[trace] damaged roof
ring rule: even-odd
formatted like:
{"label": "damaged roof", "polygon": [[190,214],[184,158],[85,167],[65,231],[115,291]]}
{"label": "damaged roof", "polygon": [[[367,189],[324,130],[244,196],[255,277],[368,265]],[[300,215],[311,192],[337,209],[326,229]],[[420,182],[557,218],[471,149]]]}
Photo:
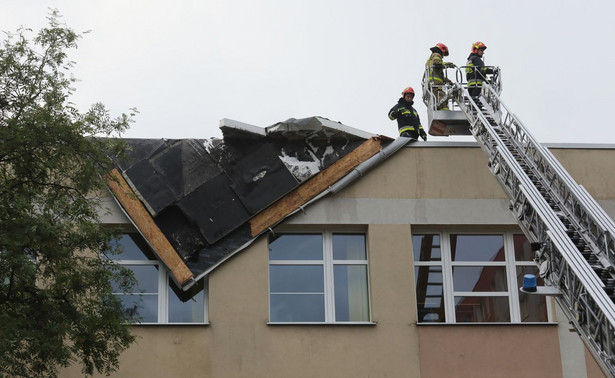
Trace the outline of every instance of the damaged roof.
{"label": "damaged roof", "polygon": [[370,134],[321,117],[312,117],[303,119],[292,119],[263,128],[227,119],[221,121],[222,139],[125,139],[131,148],[127,157],[116,161],[116,169],[108,178],[109,187],[120,205],[160,259],[165,263],[180,286],[187,288],[233,254],[247,246],[259,235],[278,223],[380,150],[383,144],[391,143],[391,139]]}

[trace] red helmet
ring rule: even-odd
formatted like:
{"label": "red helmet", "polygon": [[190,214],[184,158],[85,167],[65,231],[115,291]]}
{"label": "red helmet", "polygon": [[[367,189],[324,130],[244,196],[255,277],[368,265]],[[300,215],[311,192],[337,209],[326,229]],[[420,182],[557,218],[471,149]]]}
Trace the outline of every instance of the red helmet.
{"label": "red helmet", "polygon": [[447,46],[445,44],[441,43],[438,43],[434,46],[437,48],[442,52],[443,56],[447,56],[449,55],[449,51]]}
{"label": "red helmet", "polygon": [[402,92],[402,96],[405,96],[407,94],[412,94],[414,98],[415,93],[413,88],[412,87],[409,87],[405,88]]}
{"label": "red helmet", "polygon": [[473,53],[477,53],[480,49],[484,50],[488,47],[483,43],[484,42],[478,41],[474,43],[473,43],[471,52]]}

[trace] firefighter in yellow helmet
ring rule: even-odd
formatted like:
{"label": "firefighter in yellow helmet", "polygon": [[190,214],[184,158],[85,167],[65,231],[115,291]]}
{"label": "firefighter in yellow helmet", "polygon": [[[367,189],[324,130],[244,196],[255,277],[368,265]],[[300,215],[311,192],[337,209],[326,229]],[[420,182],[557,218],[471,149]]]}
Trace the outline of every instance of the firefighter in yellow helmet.
{"label": "firefighter in yellow helmet", "polygon": [[[444,91],[441,89],[444,84],[452,82],[445,76],[444,71],[445,68],[456,68],[455,64],[443,61],[443,57],[449,55],[448,47],[442,43],[438,43],[430,49],[432,53],[425,64],[428,82],[436,98],[436,103],[439,103],[445,96]],[[438,106],[438,110],[449,110],[447,103]]]}
{"label": "firefighter in yellow helmet", "polygon": [[398,131],[400,136],[412,138],[416,140],[420,136],[425,142],[427,139],[427,135],[421,125],[419,116],[417,112],[413,107],[413,100],[415,93],[412,87],[407,87],[402,92],[402,97],[399,99],[397,104],[390,110],[388,115],[391,120],[396,119],[398,124]]}
{"label": "firefighter in yellow helmet", "polygon": [[486,80],[486,75],[494,73],[493,69],[485,66],[482,58],[487,47],[483,42],[478,41],[472,44],[471,53],[468,57],[468,61],[465,69],[466,73],[466,77],[468,84],[468,92],[480,108],[481,105],[478,101],[481,91],[481,87]]}

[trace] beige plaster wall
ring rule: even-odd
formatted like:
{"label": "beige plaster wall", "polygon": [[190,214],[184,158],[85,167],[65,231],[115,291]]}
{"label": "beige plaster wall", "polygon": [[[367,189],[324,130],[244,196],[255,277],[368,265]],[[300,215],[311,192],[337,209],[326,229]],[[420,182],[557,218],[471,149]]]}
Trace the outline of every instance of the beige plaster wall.
{"label": "beige plaster wall", "polygon": [[[206,377],[211,376],[211,363],[208,352],[211,348],[211,330],[206,326],[180,326],[153,325],[149,326],[133,326],[133,333],[137,338],[136,342],[120,356],[120,369],[111,377],[146,377],[150,378],[165,377]],[[83,377],[80,365],[74,365],[69,368],[61,370],[59,376],[63,378],[73,378]],[[96,374],[95,377],[103,377],[105,376]]]}
{"label": "beige plaster wall", "polygon": [[414,308],[414,293],[412,289],[411,250],[409,236],[409,226],[379,226],[369,227],[368,238],[371,300],[375,325],[268,325],[268,257],[266,238],[261,239],[247,250],[236,256],[212,273],[210,277],[210,323],[212,348],[209,352],[212,363],[212,377],[419,377],[418,336],[416,332]]}
{"label": "beige plaster wall", "polygon": [[[358,183],[344,190],[339,196],[354,198],[421,198],[434,199],[447,198],[470,199],[507,199],[505,194],[487,167],[488,158],[479,147],[428,148],[419,146],[403,148],[373,171],[362,177]],[[553,149],[551,152],[578,183],[584,186],[595,199],[615,199],[615,150],[597,149]]]}
{"label": "beige plaster wall", "polygon": [[491,174],[487,167],[487,156],[478,148],[412,148],[403,148],[385,161],[373,171],[362,177],[358,183],[344,190],[340,196],[358,198],[364,197],[391,198],[397,199],[412,198],[442,198],[479,199],[506,198],[505,194]]}
{"label": "beige plaster wall", "polygon": [[603,373],[598,364],[587,349],[585,349],[585,361],[587,368],[587,378],[606,378],[606,375]]}
{"label": "beige plaster wall", "polygon": [[577,182],[585,187],[588,191],[596,200],[611,199],[615,199],[615,150],[597,149],[551,149],[552,153]]}
{"label": "beige plaster wall", "polygon": [[557,327],[552,325],[539,326],[498,325],[482,326],[452,325],[448,326],[419,326],[421,366],[421,378],[461,377],[484,378],[509,378],[527,377],[558,378],[562,377],[557,331]]}
{"label": "beige plaster wall", "polygon": [[[267,238],[263,237],[216,269],[209,277],[209,326],[135,326],[134,331],[139,341],[121,356],[121,369],[114,377],[450,377],[514,377],[527,376],[562,377],[557,330],[556,326],[416,326],[410,224],[392,222],[375,224],[361,217],[367,226],[372,319],[376,325],[268,325],[268,281]],[[423,199],[506,200],[504,194],[486,166],[487,158],[479,148],[404,148],[357,182],[332,198],[363,199]],[[599,199],[615,199],[615,177],[611,175],[615,152],[602,150],[571,150],[553,151],[576,179]],[[61,377],[82,377],[77,366],[62,371]],[[305,217],[303,223],[324,224],[322,219]],[[293,223],[302,223],[302,217],[293,217]]]}

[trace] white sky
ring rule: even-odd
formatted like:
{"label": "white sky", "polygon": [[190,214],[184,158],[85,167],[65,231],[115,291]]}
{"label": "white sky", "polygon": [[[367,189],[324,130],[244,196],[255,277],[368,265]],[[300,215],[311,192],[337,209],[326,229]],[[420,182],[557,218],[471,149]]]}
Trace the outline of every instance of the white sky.
{"label": "white sky", "polygon": [[[413,86],[418,93],[416,106],[425,127],[428,115],[420,97],[420,82],[430,46],[443,41],[452,52],[447,60],[464,66],[473,41],[481,40],[488,46],[484,62],[501,67],[503,82],[502,100],[540,142],[595,143],[615,143],[613,107],[615,80],[609,73],[615,65],[615,21],[615,0],[517,0],[513,1],[405,0],[168,0],[0,0],[0,30],[13,31],[22,25],[37,29],[46,24],[47,7],[58,8],[68,26],[77,31],[91,30],[70,57],[78,63],[73,72],[80,81],[73,101],[84,111],[93,102],[103,102],[116,115],[135,106],[140,112],[126,137],[159,138],[197,138],[220,137],[219,119],[228,118],[263,127],[291,118],[322,116],[368,132],[397,137],[396,122],[387,119],[388,110],[395,104],[403,87]],[[429,140],[447,140],[439,136]]]}

